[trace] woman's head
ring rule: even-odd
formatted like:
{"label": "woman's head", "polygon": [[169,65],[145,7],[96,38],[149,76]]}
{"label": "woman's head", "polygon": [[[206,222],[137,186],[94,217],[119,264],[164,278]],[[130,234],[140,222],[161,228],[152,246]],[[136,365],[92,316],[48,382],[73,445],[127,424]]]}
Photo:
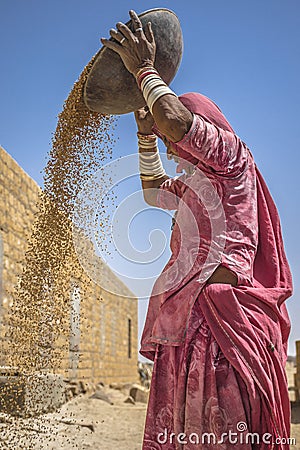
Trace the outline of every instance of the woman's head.
{"label": "woman's head", "polygon": [[178,97],[181,102],[187,109],[193,113],[201,116],[208,122],[214,125],[227,131],[234,132],[231,126],[223,114],[218,106],[211,100],[205,96],[199,93],[188,93],[182,95]]}

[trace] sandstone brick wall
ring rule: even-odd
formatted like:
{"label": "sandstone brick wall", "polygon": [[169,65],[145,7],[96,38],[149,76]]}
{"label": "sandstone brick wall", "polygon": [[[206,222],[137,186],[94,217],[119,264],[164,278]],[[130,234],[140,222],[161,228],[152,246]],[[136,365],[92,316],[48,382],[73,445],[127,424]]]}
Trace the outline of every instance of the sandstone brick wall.
{"label": "sandstone brick wall", "polygon": [[0,242],[1,244],[0,249],[1,253],[0,258],[1,263],[0,270],[0,321],[1,325],[0,336],[1,341],[0,364],[5,366],[7,347],[7,343],[4,337],[6,330],[6,319],[8,310],[12,303],[14,288],[18,280],[18,276],[22,270],[22,261],[27,245],[27,241],[26,237],[30,234],[30,230],[33,219],[39,192],[39,187],[0,146]]}
{"label": "sandstone brick wall", "polygon": [[[137,377],[138,344],[137,339],[137,299],[132,298],[132,293],[114,275],[107,267],[104,275],[111,278],[112,282],[120,285],[120,291],[124,293],[124,297],[114,295],[102,289],[90,280],[88,292],[83,296],[80,290],[81,280],[74,275],[74,279],[70,281],[70,334],[56,343],[62,350],[63,357],[61,367],[57,370],[69,378],[85,379],[95,382],[102,381],[106,383],[117,381],[135,381]],[[8,342],[5,336],[7,324],[6,318],[14,297],[14,288],[22,271],[23,260],[31,230],[40,188],[22,169],[1,146],[0,149],[0,301],[0,365],[6,365],[9,348]]]}
{"label": "sandstone brick wall", "polygon": [[289,394],[289,398],[291,402],[295,402],[296,400],[296,390],[295,383],[296,369],[295,358],[293,357],[288,357],[286,364],[285,371],[286,371],[287,379]]}
{"label": "sandstone brick wall", "polygon": [[296,397],[296,401],[299,402],[300,402],[300,340],[299,340],[297,341],[296,342],[296,370],[295,379]]}

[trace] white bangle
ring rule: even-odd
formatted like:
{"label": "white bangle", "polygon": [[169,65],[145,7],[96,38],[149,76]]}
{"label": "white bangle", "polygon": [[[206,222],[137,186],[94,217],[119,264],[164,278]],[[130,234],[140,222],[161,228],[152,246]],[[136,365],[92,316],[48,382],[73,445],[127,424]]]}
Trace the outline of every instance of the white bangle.
{"label": "white bangle", "polygon": [[149,83],[146,84],[143,90],[143,95],[147,102],[147,100],[151,91],[157,86],[165,86],[165,84],[159,77],[158,79],[150,80]]}
{"label": "white bangle", "polygon": [[143,143],[139,142],[138,144],[139,148],[144,149],[148,149],[146,150],[153,149],[154,149],[158,146],[154,143]]}
{"label": "white bangle", "polygon": [[151,80],[156,79],[161,79],[161,78],[158,73],[156,74],[150,74],[148,75],[142,80],[141,85],[141,89],[143,92],[143,88],[144,90],[146,84]]}
{"label": "white bangle", "polygon": [[161,175],[148,175],[140,174],[140,179],[143,181],[151,181],[155,180],[160,179],[164,176],[165,176],[165,174]]}
{"label": "white bangle", "polygon": [[156,147],[154,150],[150,152],[151,151],[145,152],[139,152],[140,158],[142,160],[148,163],[156,159],[156,156],[158,152],[158,150]]}
{"label": "white bangle", "polygon": [[150,162],[152,163],[146,163],[146,162],[141,160],[140,163],[141,172],[144,173],[154,173],[160,166],[160,161]]}
{"label": "white bangle", "polygon": [[153,139],[152,134],[150,138],[148,134],[144,136],[140,134],[138,134],[138,144],[139,148],[146,149],[153,149],[157,148],[157,139],[156,135]]}
{"label": "white bangle", "polygon": [[147,176],[153,176],[157,178],[164,176],[166,173],[162,165],[162,164],[158,150],[154,151],[156,152],[147,152],[139,153],[139,169],[141,174]]}
{"label": "white bangle", "polygon": [[152,115],[152,111],[154,103],[161,97],[167,94],[171,95],[176,96],[176,95],[170,88],[165,85],[166,86],[158,86],[156,87],[151,91],[147,101],[147,104]]}
{"label": "white bangle", "polygon": [[153,104],[162,96],[169,94],[175,96],[177,95],[164,83],[161,77],[155,74],[150,74],[145,76],[141,84],[141,89],[146,102],[150,110],[152,115]]}

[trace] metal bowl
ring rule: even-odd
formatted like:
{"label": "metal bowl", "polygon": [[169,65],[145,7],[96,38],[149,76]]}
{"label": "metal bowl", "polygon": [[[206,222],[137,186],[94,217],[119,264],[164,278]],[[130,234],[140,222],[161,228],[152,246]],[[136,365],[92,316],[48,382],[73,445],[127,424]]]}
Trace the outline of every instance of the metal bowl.
{"label": "metal bowl", "polygon": [[[128,72],[118,54],[106,47],[102,47],[95,57],[95,60],[90,70],[84,87],[83,96],[85,104],[90,110],[106,114],[124,114],[135,111],[145,105],[145,101],[132,74]],[[181,61],[183,49],[183,42],[181,29],[179,21],[175,13],[168,9],[156,8],[138,15],[144,27],[150,21],[151,23],[157,47],[156,53],[155,66],[163,80],[168,84],[172,81],[177,71]],[[132,29],[131,24],[131,20],[125,24]]]}

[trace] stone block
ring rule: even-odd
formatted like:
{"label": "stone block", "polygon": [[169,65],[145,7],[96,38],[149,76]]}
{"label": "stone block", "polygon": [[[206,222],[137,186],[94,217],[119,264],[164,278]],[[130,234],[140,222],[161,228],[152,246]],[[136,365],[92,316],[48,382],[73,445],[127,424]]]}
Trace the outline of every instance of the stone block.
{"label": "stone block", "polygon": [[72,389],[69,387],[68,389],[67,387],[66,394],[66,400],[67,402],[71,400],[74,396]]}
{"label": "stone block", "polygon": [[123,385],[122,383],[112,382],[114,383],[110,383],[109,386],[109,387],[113,389],[120,390],[122,389]]}
{"label": "stone block", "polygon": [[66,402],[66,388],[62,375],[55,375],[51,373],[35,373],[28,375],[24,375],[12,370],[11,368],[2,368],[0,375],[0,411],[15,416],[28,417],[54,411]]}
{"label": "stone block", "polygon": [[80,389],[82,393],[90,393],[94,391],[95,389],[93,383],[82,380],[79,383]]}
{"label": "stone block", "polygon": [[114,404],[112,400],[109,395],[108,395],[102,390],[97,390],[93,395],[88,398],[94,399],[98,399],[106,402],[112,405]]}
{"label": "stone block", "polygon": [[76,380],[72,380],[68,382],[67,390],[71,392],[73,396],[76,396],[80,394],[81,393],[80,386],[80,382]]}
{"label": "stone block", "polygon": [[143,387],[139,385],[135,384],[136,385],[133,385],[129,392],[129,396],[133,398],[135,402],[147,403],[148,402],[149,394],[149,390],[148,390]]}
{"label": "stone block", "polygon": [[124,401],[124,403],[128,404],[132,404],[135,405],[135,403],[134,399],[130,396],[128,396]]}

